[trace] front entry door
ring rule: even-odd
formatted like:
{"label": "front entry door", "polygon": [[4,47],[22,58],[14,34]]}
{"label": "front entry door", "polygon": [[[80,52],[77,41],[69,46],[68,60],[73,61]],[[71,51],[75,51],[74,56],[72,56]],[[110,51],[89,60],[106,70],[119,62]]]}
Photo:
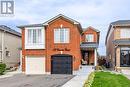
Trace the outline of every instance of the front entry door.
{"label": "front entry door", "polygon": [[89,52],[85,52],[84,59],[87,63],[88,66],[89,64]]}
{"label": "front entry door", "polygon": [[121,67],[125,67],[130,66],[130,48],[126,47],[122,48],[121,47],[121,52],[120,61],[120,65]]}

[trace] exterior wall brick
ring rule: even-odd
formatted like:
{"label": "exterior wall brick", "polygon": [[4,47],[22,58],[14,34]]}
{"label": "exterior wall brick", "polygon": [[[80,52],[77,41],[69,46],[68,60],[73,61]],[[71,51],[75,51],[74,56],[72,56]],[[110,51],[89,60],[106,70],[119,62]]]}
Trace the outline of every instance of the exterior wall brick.
{"label": "exterior wall brick", "polygon": [[116,50],[116,66],[119,67],[120,67],[120,50],[119,46]]}
{"label": "exterior wall brick", "polygon": [[[58,18],[58,19],[50,23],[49,24],[49,25],[45,27],[46,31],[45,29],[45,35],[46,39],[45,37],[46,49],[44,50],[26,50],[25,47],[25,30],[23,27],[22,32],[22,71],[25,72],[25,68],[26,66],[25,61],[25,57],[29,55],[29,56],[33,55],[31,56],[40,56],[44,55],[46,59],[45,62],[46,60],[46,72],[51,72],[51,56],[57,54],[61,54],[61,51],[58,51],[54,49],[57,48],[62,51],[63,54],[67,54],[72,55],[73,59],[73,70],[78,70],[79,68],[80,63],[81,65],[81,57],[80,44],[81,38],[79,30],[77,26],[77,25],[74,24],[67,20],[62,18]],[[55,44],[54,41],[54,30],[55,28],[59,28],[61,24],[62,24],[64,28],[65,27],[70,29],[70,41],[69,43],[61,44]]]}
{"label": "exterior wall brick", "polygon": [[114,46],[113,41],[115,37],[115,29],[113,29],[111,34],[109,38],[108,37],[108,41],[106,45],[106,50],[107,48],[106,52],[107,56],[106,54],[107,58],[106,56],[108,62],[109,60],[112,64],[113,67],[115,63],[115,50]]}
{"label": "exterior wall brick", "polygon": [[98,42],[98,33],[92,29],[90,28],[88,29],[87,30],[83,32],[82,39],[83,42],[87,42],[85,40],[85,38],[87,34],[93,34],[94,36],[94,42]]}
{"label": "exterior wall brick", "polygon": [[[61,19],[56,20],[48,25],[46,28],[46,43],[47,41],[46,45],[47,44],[46,46],[47,50],[46,48],[47,52],[46,54],[47,58],[47,66],[46,71],[49,72],[51,71],[51,56],[55,54],[61,54],[61,51],[57,51],[54,49],[57,48],[55,49],[59,48],[57,49],[62,50],[63,55],[64,54],[68,54],[73,56],[73,70],[77,70],[79,69],[79,65],[82,63],[80,63],[81,59],[80,44],[80,34],[78,29],[77,26],[72,23],[67,21],[67,20],[61,18]],[[65,26],[65,28],[69,28],[70,30],[70,41],[71,42],[62,44],[56,43],[58,44],[54,43],[54,29],[56,28],[60,28],[61,23],[64,29]],[[68,51],[66,50],[64,49],[68,49]]]}
{"label": "exterior wall brick", "polygon": [[119,39],[120,39],[120,28],[116,28],[114,31],[114,40]]}

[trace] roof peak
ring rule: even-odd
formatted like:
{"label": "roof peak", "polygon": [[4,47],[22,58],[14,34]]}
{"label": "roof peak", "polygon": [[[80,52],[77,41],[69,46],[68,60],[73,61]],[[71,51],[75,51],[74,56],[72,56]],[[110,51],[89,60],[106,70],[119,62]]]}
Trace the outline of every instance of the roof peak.
{"label": "roof peak", "polygon": [[69,17],[62,14],[59,14],[55,16],[49,20],[43,23],[43,25],[48,25],[48,23],[49,23],[56,19],[60,17],[62,17],[71,21],[75,23],[73,24],[80,24],[80,23],[73,19],[69,18]]}
{"label": "roof peak", "polygon": [[100,31],[91,26],[90,26],[86,28],[83,28],[84,30],[85,31],[89,29],[92,29],[97,32],[101,32]]}

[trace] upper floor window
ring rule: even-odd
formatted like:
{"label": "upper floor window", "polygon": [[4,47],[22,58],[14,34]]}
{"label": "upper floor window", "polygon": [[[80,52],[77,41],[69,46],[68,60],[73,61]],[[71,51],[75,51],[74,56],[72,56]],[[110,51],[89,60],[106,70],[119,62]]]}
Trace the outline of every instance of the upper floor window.
{"label": "upper floor window", "polygon": [[38,27],[33,27],[31,28],[26,28],[25,31],[25,49],[44,49],[45,47],[45,32],[44,28]]}
{"label": "upper floor window", "polygon": [[120,38],[130,38],[130,29],[121,29],[120,33],[121,31],[120,35]]}
{"label": "upper floor window", "polygon": [[41,29],[28,29],[28,37],[27,41],[30,45],[31,44],[41,43],[43,41],[41,40],[42,38],[41,34],[42,36],[41,32],[42,34]]}
{"label": "upper floor window", "polygon": [[69,43],[69,29],[67,28],[57,28],[59,29],[54,29],[54,43]]}
{"label": "upper floor window", "polygon": [[94,40],[94,35],[92,34],[87,34],[86,37],[86,42],[93,42]]}

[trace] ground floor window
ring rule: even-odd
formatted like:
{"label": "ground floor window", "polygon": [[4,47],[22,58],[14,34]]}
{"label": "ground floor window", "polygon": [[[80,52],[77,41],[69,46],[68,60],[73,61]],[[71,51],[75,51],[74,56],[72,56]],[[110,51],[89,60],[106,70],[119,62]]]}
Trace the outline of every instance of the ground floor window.
{"label": "ground floor window", "polygon": [[120,60],[120,66],[125,67],[130,66],[130,47],[121,47],[121,51]]}

